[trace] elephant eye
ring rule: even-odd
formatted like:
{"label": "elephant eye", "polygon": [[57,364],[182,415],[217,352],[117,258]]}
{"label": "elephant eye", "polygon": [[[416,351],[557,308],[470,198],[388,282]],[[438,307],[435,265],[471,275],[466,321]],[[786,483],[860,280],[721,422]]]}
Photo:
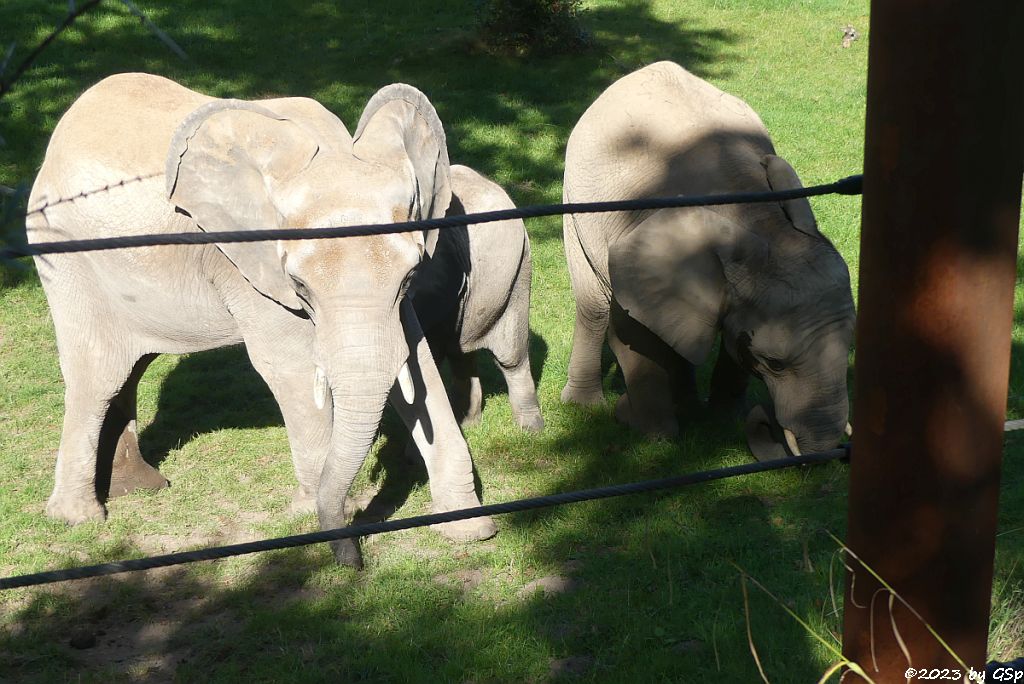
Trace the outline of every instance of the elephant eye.
{"label": "elephant eye", "polygon": [[294,276],[290,276],[291,281],[294,289],[299,296],[308,301],[309,295],[309,288],[300,280]]}
{"label": "elephant eye", "polygon": [[766,364],[771,371],[775,373],[779,373],[785,370],[785,364],[781,361],[777,359],[771,358],[766,358],[765,361]]}

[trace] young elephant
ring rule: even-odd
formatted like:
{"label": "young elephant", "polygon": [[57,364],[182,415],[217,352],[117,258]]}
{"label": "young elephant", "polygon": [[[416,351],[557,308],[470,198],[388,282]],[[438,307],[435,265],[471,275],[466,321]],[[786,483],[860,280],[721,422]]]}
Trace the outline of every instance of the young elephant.
{"label": "young elephant", "polygon": [[[112,494],[165,481],[139,457],[134,425],[137,382],[157,354],[194,352],[243,342],[256,369],[269,385],[283,413],[299,485],[297,504],[314,500],[322,529],[342,526],[349,519],[345,496],[374,439],[389,392],[426,462],[435,511],[478,505],[471,460],[407,292],[414,269],[433,246],[433,234],[417,233],[355,238],[127,249],[41,257],[35,259],[50,306],[66,388],[64,423],[48,515],[72,523],[104,518],[102,483],[114,460]],[[151,74],[123,74],[106,79],[84,93],[58,123],[31,195],[28,233],[30,242],[140,234],[379,223],[443,216],[450,202],[450,174],[444,131],[433,107],[421,92],[402,83],[384,87],[368,102],[353,137],[336,117],[311,99],[291,98],[252,102],[213,99]],[[491,519],[444,524],[439,530],[456,539],[479,539],[495,533]],[[336,542],[333,549],[339,562],[360,565],[358,550],[352,542]]]}
{"label": "young elephant", "polygon": [[[602,401],[600,355],[605,333],[625,377],[627,391],[620,400],[616,414],[638,430],[665,435],[677,434],[674,400],[694,400],[693,366],[705,361],[720,330],[724,347],[712,378],[712,404],[735,405],[744,392],[748,372],[763,379],[774,403],[775,432],[793,454],[835,447],[848,425],[847,364],[855,317],[847,267],[836,249],[818,230],[808,201],[802,199],[784,202],[564,216],[564,240],[577,311],[571,359],[562,401],[588,403]],[[750,107],[670,62],[660,62],[634,72],[611,85],[586,111],[571,134],[567,147],[564,193],[566,203],[663,196],[774,190],[801,187],[796,173],[775,151],[763,123]]]}
{"label": "young elephant", "polygon": [[[455,385],[450,392],[456,414],[465,425],[479,421],[482,408],[482,394],[474,352],[485,347],[492,353],[507,383],[510,403],[517,422],[523,429],[535,432],[544,428],[528,355],[531,272],[530,244],[523,220],[509,220],[488,224],[440,230],[434,254],[423,262],[413,288],[413,304],[439,366],[444,358],[449,359]],[[451,169],[452,201],[448,211],[449,216],[514,208],[514,204],[501,187],[468,167],[453,165]]]}

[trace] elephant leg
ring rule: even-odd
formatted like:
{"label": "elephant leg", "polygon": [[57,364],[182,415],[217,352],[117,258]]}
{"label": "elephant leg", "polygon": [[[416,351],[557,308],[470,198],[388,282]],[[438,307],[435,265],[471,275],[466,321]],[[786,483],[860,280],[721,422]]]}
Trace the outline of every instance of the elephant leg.
{"label": "elephant leg", "polygon": [[573,403],[585,405],[601,404],[604,400],[601,371],[601,354],[608,325],[607,312],[586,310],[577,303],[576,318],[574,327],[572,348],[570,354],[567,381],[560,396],[563,403]]}
{"label": "elephant leg", "polygon": [[492,353],[506,381],[512,410],[518,424],[522,429],[537,433],[545,427],[532,374],[529,355],[529,313],[530,269],[527,261],[527,266],[521,269],[506,309],[487,337],[485,345]]}
{"label": "elephant leg", "polygon": [[[80,345],[77,340],[71,345],[59,345],[63,349],[84,350],[78,353],[62,354],[61,365],[65,383],[65,413],[55,472],[54,488],[45,509],[49,516],[73,524],[105,518],[106,511],[99,498],[98,485],[108,484],[114,449],[128,421],[122,408],[111,409],[124,389],[140,359],[132,358],[116,347]],[[98,476],[99,465],[104,467],[106,477]],[[104,452],[106,464],[100,462],[101,448]],[[96,342],[101,343],[105,334],[99,333]]]}
{"label": "elephant leg", "polygon": [[679,430],[674,408],[671,374],[661,365],[623,339],[623,333],[613,320],[609,330],[608,341],[625,377],[626,391],[620,398],[616,406],[616,418],[638,431],[654,436],[676,437]]}
{"label": "elephant leg", "polygon": [[694,365],[684,359],[679,359],[679,363],[673,364],[672,380],[674,391],[674,400],[683,415],[688,415],[700,409],[701,405],[697,386],[696,369]]}
{"label": "elephant leg", "polygon": [[[566,229],[564,242],[576,306],[576,315],[566,384],[561,393],[561,402],[588,405],[600,404],[604,401],[601,370],[601,355],[609,322],[609,300],[584,253],[576,232]],[[566,216],[566,222],[573,217]]]}
{"label": "elephant leg", "polygon": [[[137,387],[142,376],[157,354],[147,354],[137,362],[124,386],[112,402],[101,432],[97,474],[97,491],[101,498],[106,494],[107,498],[114,498],[139,490],[149,490],[165,488],[170,484],[158,470],[144,460],[140,451],[137,428]],[[112,436],[117,441],[112,446],[112,454],[108,453]]]}
{"label": "elephant leg", "polygon": [[[476,493],[472,461],[468,447],[453,413],[438,370],[410,305],[403,305],[403,319],[410,351],[409,359],[402,367],[391,394],[392,403],[409,430],[426,466],[434,511],[442,512],[481,505]],[[437,525],[436,529],[449,539],[463,541],[486,539],[496,534],[496,526],[489,516]]]}
{"label": "elephant leg", "polygon": [[[243,335],[248,355],[254,367],[268,385],[280,408],[288,436],[294,470],[298,482],[290,508],[293,513],[314,512],[321,474],[330,449],[333,425],[333,401],[325,379],[318,384],[317,369],[313,354],[314,345],[312,327],[298,322],[288,313],[273,311],[266,314],[259,329],[249,330],[243,325]],[[274,321],[279,315],[283,320]]]}
{"label": "elephant leg", "polygon": [[478,424],[482,414],[483,398],[477,363],[476,352],[469,352],[454,351],[448,354],[453,379],[451,397],[453,413],[462,426],[466,426]]}
{"label": "elephant leg", "polygon": [[749,375],[732,357],[723,346],[719,352],[710,383],[709,405],[713,411],[725,415],[738,413],[747,389]]}
{"label": "elephant leg", "polygon": [[508,387],[510,404],[518,425],[524,430],[531,432],[541,432],[544,427],[544,422],[539,405],[539,401],[528,358],[523,359],[522,363],[511,365],[505,365],[500,359],[496,357],[499,366],[505,378]]}

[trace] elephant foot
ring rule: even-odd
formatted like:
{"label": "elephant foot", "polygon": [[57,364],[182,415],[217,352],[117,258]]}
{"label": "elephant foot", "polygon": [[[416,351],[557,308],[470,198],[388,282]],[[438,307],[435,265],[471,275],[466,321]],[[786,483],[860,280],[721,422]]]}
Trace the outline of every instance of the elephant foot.
{"label": "elephant foot", "polygon": [[[480,517],[438,524],[430,526],[450,541],[459,542],[479,541],[491,538],[497,534],[497,526],[490,517]],[[480,505],[479,501],[469,501],[463,506],[434,506],[434,512],[438,513],[450,510],[456,510],[462,507],[472,507]]]}
{"label": "elephant foot", "polygon": [[617,400],[615,410],[615,417],[617,421],[651,438],[664,438],[673,439],[678,437],[679,431],[678,423],[673,416],[669,416],[645,415],[642,420],[635,416],[631,406],[628,393],[624,393]]}
{"label": "elephant foot", "polygon": [[459,422],[461,427],[470,427],[478,425],[480,423],[482,415],[482,411],[477,411],[476,413],[470,412],[463,416]]}
{"label": "elephant foot", "polygon": [[289,506],[289,512],[294,515],[301,515],[316,512],[316,493],[300,485],[294,491],[291,502]]}
{"label": "elephant foot", "polygon": [[109,490],[108,498],[113,498],[129,494],[137,490],[157,490],[169,487],[169,482],[158,470],[141,459],[122,458],[120,451],[114,461]]}
{"label": "elephant foot", "polygon": [[539,410],[527,411],[516,414],[516,420],[519,426],[524,430],[528,432],[537,433],[542,431],[545,424],[542,416]]}
{"label": "elephant foot", "polygon": [[134,423],[130,423],[119,437],[112,462],[110,482],[108,489],[107,498],[113,498],[125,495],[138,490],[156,490],[168,487],[169,483],[158,470],[144,460],[139,449],[138,438],[134,427]]}
{"label": "elephant foot", "polygon": [[490,517],[472,519],[438,524],[431,526],[449,541],[460,542],[483,541],[496,535],[497,531],[496,525]]}
{"label": "elephant foot", "polygon": [[561,393],[561,401],[564,403],[570,403],[588,406],[602,404],[604,401],[603,391],[600,386],[596,387],[584,388],[567,383]]}
{"label": "elephant foot", "polygon": [[59,496],[55,494],[50,497],[46,507],[46,514],[53,519],[60,520],[72,525],[77,525],[81,523],[92,521],[103,521],[106,517],[106,509],[98,500],[78,497]]}
{"label": "elephant foot", "polygon": [[337,564],[354,568],[356,570],[362,570],[364,566],[363,560],[359,544],[357,539],[344,539],[336,541],[329,542]]}

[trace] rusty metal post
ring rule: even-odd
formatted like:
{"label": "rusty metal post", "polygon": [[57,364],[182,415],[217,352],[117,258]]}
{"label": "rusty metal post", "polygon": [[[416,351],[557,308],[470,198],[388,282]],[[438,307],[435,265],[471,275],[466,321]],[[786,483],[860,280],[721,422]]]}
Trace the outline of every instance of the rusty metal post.
{"label": "rusty metal post", "polygon": [[[907,669],[982,667],[985,662],[1010,349],[1024,142],[1023,2],[1016,0],[906,0],[871,3],[863,217],[855,377],[854,442],[850,480],[848,546],[862,564],[849,555],[844,622],[844,653],[878,682],[905,682]],[[893,599],[864,565],[893,587],[899,598]],[[957,656],[953,657],[929,631],[928,625],[940,636]],[[847,671],[844,682],[857,678]]]}

